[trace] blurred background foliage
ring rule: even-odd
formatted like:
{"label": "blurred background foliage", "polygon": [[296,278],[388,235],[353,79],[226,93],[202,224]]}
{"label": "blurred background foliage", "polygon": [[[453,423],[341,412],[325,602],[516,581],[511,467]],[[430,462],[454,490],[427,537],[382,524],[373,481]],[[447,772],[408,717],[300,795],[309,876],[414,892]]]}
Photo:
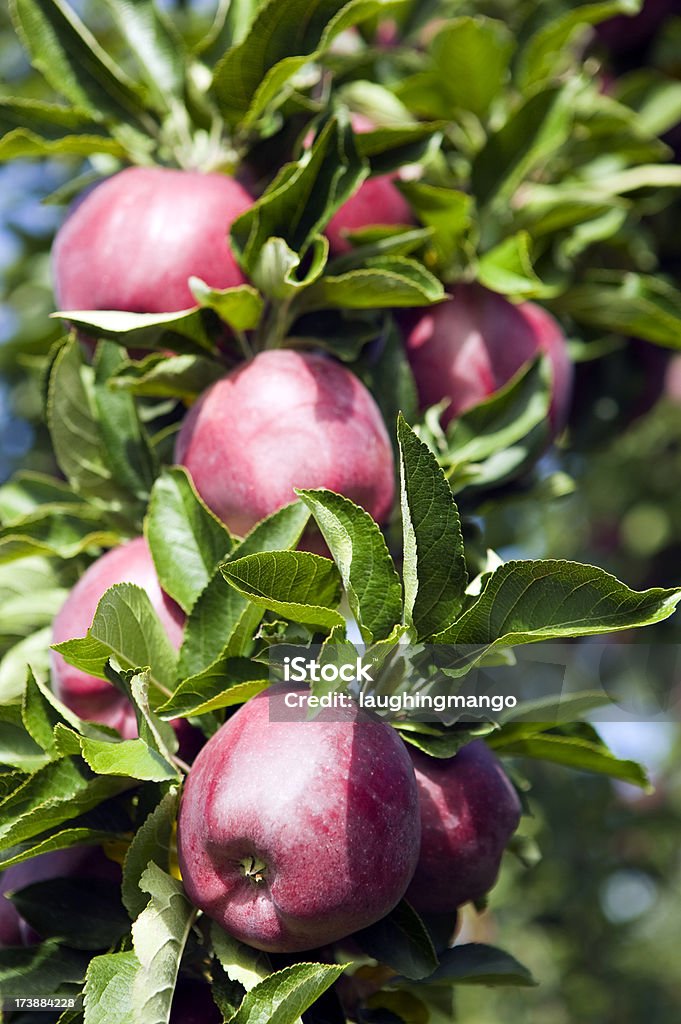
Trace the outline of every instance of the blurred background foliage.
{"label": "blurred background foliage", "polygon": [[[472,1024],[641,1024],[674,1024],[681,1019],[681,979],[677,957],[681,939],[681,729],[670,724],[649,722],[602,727],[616,753],[646,762],[657,785],[648,797],[600,777],[577,775],[547,764],[526,770],[536,815],[525,830],[544,855],[528,872],[510,855],[490,910],[479,916],[468,910],[461,929],[467,938],[512,948],[540,981],[539,989],[458,989],[459,1018]],[[681,559],[681,355],[619,337],[599,359],[580,362],[568,445],[546,457],[543,478],[552,483],[551,500],[537,500],[537,482],[488,495],[479,510],[486,523],[487,542],[507,557],[566,557],[599,564],[637,588],[677,584]],[[47,316],[54,308],[49,269],[50,238],[63,216],[62,188],[78,174],[87,177],[89,166],[63,160],[19,161],[0,167],[0,482],[18,467],[55,471],[42,417],[42,359],[60,330]],[[652,69],[681,80],[681,8],[677,0],[649,0],[636,20],[618,18],[593,32],[588,51],[589,66],[610,87]],[[570,3],[511,0],[446,4],[417,0],[408,15],[414,25],[426,23],[434,14],[484,13],[504,19],[512,29],[529,25],[538,9],[570,10]],[[31,69],[2,6],[0,10],[0,95],[46,96],[45,84]],[[664,271],[681,287],[681,197],[661,214],[651,213],[648,224]],[[211,1],[166,2],[162,3],[188,36],[200,39],[215,11]],[[643,694],[658,671],[669,675],[660,688],[681,694],[678,659],[666,654],[629,665]],[[34,559],[36,585],[46,595],[45,624],[63,599],[64,577],[52,578],[49,563]],[[104,5],[80,0],[74,5],[105,46],[115,48],[117,36],[111,32]],[[681,640],[679,625],[673,619],[643,634],[643,643],[657,642],[660,652]],[[681,156],[681,125],[666,139]],[[105,158],[96,157],[97,172],[106,171]],[[12,633],[8,619],[0,633]]]}

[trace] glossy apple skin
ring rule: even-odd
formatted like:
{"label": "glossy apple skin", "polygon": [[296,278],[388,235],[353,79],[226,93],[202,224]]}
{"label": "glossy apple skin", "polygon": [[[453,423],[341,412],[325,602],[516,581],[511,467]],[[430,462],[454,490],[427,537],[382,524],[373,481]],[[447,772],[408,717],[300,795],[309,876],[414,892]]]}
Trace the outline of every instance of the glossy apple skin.
{"label": "glossy apple skin", "polygon": [[244,278],[229,245],[229,231],[232,221],[252,205],[252,199],[241,185],[229,176],[159,168],[131,167],[112,176],[88,193],[73,209],[57,233],[52,252],[52,271],[57,304],[61,310],[110,309],[147,313],[172,312],[197,305],[188,286],[188,278],[195,275],[217,289],[243,284]]}
{"label": "glossy apple skin", "polygon": [[[276,686],[249,701],[205,744],[185,783],[178,820],[178,859],[188,898],[235,937],[260,949],[273,952],[298,952],[333,942],[384,917],[403,896],[418,860],[420,829],[416,785],[410,759],[397,733],[385,723],[367,719],[356,707],[326,712],[307,722],[304,711],[285,711],[285,694],[305,692]],[[247,865],[252,857],[262,867],[261,876],[247,875]]]}
{"label": "glossy apple skin", "polygon": [[[73,588],[54,621],[52,642],[57,643],[77,637],[85,636],[92,622],[99,600],[107,589],[115,584],[125,582],[135,584],[145,590],[174,648],[179,649],[183,636],[185,617],[180,607],[161,589],[146,540],[139,537],[107,552],[92,564]],[[137,724],[132,704],[111,683],[88,674],[68,664],[59,653],[51,651],[52,679],[54,690],[63,703],[83,719],[102,723],[117,729],[126,740],[137,736]],[[193,729],[183,720],[178,720],[178,737]]]}
{"label": "glossy apple skin", "polygon": [[394,475],[392,451],[387,431],[376,403],[361,381],[340,364],[322,355],[288,350],[272,350],[261,353],[210,387],[191,409],[183,423],[176,442],[175,460],[187,468],[202,499],[236,535],[244,535],[260,520],[296,498],[293,488],[328,488],[342,494],[364,507],[380,523],[390,515],[394,493]]}
{"label": "glossy apple skin", "polygon": [[[396,175],[387,174],[369,178],[362,182],[357,190],[340,208],[330,220],[324,232],[329,241],[331,255],[341,255],[352,250],[352,246],[346,234],[374,225],[385,225],[392,226],[413,224],[414,218],[411,207],[394,183],[397,179]],[[354,113],[351,117],[352,128],[357,135],[375,130],[375,124],[363,114]]]}
{"label": "glossy apple skin", "polygon": [[40,941],[40,937],[19,914],[13,904],[4,897],[6,893],[20,890],[38,882],[65,877],[97,878],[119,883],[121,878],[121,868],[105,856],[101,849],[94,847],[74,847],[68,849],[49,852],[9,868],[0,878],[0,949],[9,946],[29,945]]}
{"label": "glossy apple skin", "polygon": [[476,284],[463,283],[452,287],[450,300],[430,309],[404,315],[403,322],[407,355],[415,378],[421,406],[426,408],[448,398],[450,403],[441,416],[444,425],[501,388],[528,362],[543,352],[549,357],[553,378],[550,417],[554,433],[565,426],[571,398],[573,371],[562,330],[553,317],[542,308],[531,302],[514,305],[503,297]]}
{"label": "glossy apple skin", "polygon": [[432,758],[413,748],[409,750],[414,767],[419,794],[422,838],[419,862],[406,897],[420,913],[443,913],[453,911],[466,902],[480,898],[491,889],[497,878],[504,849],[520,823],[521,807],[517,794],[496,758],[483,741],[472,741],[450,759]]}

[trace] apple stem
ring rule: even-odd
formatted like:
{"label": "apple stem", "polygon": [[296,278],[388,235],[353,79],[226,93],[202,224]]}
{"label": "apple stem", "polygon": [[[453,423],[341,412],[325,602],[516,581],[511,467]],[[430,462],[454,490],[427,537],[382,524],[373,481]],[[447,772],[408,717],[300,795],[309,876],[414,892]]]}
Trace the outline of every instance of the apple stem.
{"label": "apple stem", "polygon": [[242,859],[239,863],[242,874],[256,884],[263,884],[265,880],[265,876],[267,869],[266,863],[259,858],[253,856],[249,856]]}

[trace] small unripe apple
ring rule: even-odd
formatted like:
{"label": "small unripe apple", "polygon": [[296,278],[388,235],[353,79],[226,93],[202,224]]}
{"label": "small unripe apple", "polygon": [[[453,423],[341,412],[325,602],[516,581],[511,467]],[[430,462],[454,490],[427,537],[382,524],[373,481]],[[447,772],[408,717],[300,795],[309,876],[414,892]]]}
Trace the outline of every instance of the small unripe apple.
{"label": "small unripe apple", "polygon": [[415,874],[407,892],[407,898],[419,912],[442,913],[452,911],[466,902],[481,898],[495,883],[505,847],[518,826],[522,807],[516,792],[497,759],[483,741],[473,741],[461,749],[453,758],[441,759],[431,757],[413,748],[409,749],[415,772],[419,795],[421,822],[421,851]]}
{"label": "small unripe apple", "polygon": [[[182,642],[185,618],[183,611],[161,588],[146,540],[139,537],[107,552],[92,564],[73,588],[53,623],[53,643],[59,643],[73,638],[85,636],[91,624],[100,599],[109,587],[124,582],[135,584],[146,592],[174,648],[178,650]],[[137,736],[137,726],[134,710],[127,697],[109,682],[90,675],[66,662],[58,652],[51,651],[52,679],[54,690],[63,703],[83,719],[102,723],[115,728],[127,739]],[[179,737],[192,728],[183,720],[178,720]]]}
{"label": "small unripe apple", "polygon": [[190,410],[177,437],[175,459],[187,468],[201,497],[230,530],[239,535],[247,533],[255,523],[296,498],[293,488],[327,488],[342,494],[365,508],[380,523],[390,515],[394,491],[392,450],[386,428],[374,399],[360,380],[340,364],[322,355],[281,349],[262,352],[210,387]]}
{"label": "small unripe apple", "polygon": [[82,846],[46,853],[9,868],[0,878],[0,949],[7,946],[28,945],[40,941],[40,937],[21,916],[13,904],[4,897],[6,893],[17,891],[36,883],[62,877],[97,878],[120,883],[121,872],[120,867],[105,856],[99,847]]}
{"label": "small unripe apple", "polygon": [[569,408],[572,386],[572,369],[563,332],[553,317],[542,308],[530,301],[515,305],[502,296],[476,284],[461,283],[452,288],[450,300],[440,305],[404,316],[406,350],[416,383],[422,408],[426,408],[447,398],[450,403],[441,416],[444,425],[501,388],[527,363],[541,353],[547,354],[552,372],[551,424],[556,433],[564,426]]}
{"label": "small unripe apple", "polygon": [[386,723],[370,720],[351,702],[348,708],[325,711],[308,721],[304,711],[286,709],[285,700],[298,699],[305,691],[277,686],[251,699],[205,744],[185,783],[178,820],[178,858],[184,884],[191,901],[238,939],[269,952],[296,952],[331,943],[386,916],[404,894],[418,859],[420,830],[416,785],[410,759],[397,733]]}
{"label": "small unripe apple", "polygon": [[91,191],[75,206],[56,235],[52,253],[54,288],[60,310],[98,309],[153,313],[172,312],[197,305],[188,284],[189,276],[197,276],[215,289],[239,285],[245,280],[228,243],[231,223],[252,205],[252,199],[240,184],[226,175],[152,167],[130,167],[110,177]]}
{"label": "small unripe apple", "polygon": [[[347,237],[349,233],[371,226],[380,225],[396,226],[413,224],[414,218],[413,213],[409,204],[395,184],[396,174],[387,174],[369,178],[362,182],[357,190],[337,211],[328,223],[324,232],[329,241],[331,254],[338,255],[349,252],[353,247]],[[352,129],[359,134],[375,130],[376,126],[370,119],[361,114],[356,113],[351,116]]]}

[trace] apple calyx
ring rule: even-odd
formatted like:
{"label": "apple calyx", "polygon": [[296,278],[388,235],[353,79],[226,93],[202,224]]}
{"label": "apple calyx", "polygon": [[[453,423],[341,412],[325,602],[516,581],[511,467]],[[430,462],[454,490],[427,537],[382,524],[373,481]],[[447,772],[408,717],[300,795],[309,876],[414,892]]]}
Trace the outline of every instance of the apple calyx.
{"label": "apple calyx", "polygon": [[239,867],[242,875],[256,885],[260,885],[264,884],[267,870],[267,864],[260,858],[253,856],[248,856],[239,861]]}

